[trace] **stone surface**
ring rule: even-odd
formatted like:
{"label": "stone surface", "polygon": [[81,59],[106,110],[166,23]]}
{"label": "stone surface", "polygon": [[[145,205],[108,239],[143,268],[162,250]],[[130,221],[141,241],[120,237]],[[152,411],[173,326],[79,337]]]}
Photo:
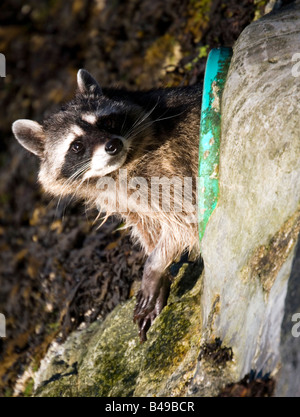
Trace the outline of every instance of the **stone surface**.
{"label": "stone surface", "polygon": [[204,290],[202,301],[204,326],[207,325],[215,298],[219,293],[219,308],[210,330],[210,334],[216,334],[228,345],[232,347],[236,358],[236,377],[240,378],[252,369],[266,373],[274,370],[279,359],[280,330],[288,281],[292,264],[293,254],[299,231],[300,171],[300,129],[299,124],[300,78],[293,75],[295,46],[300,42],[300,6],[298,2],[292,6],[265,17],[247,27],[236,43],[222,102],[222,138],[220,156],[220,197],[218,205],[209,222],[202,244],[202,249],[205,267]]}
{"label": "stone surface", "polygon": [[48,352],[35,376],[35,396],[127,396],[180,395],[185,393],[187,382],[193,375],[200,349],[201,339],[201,322],[200,301],[202,286],[199,277],[202,265],[183,265],[173,285],[168,305],[148,333],[149,340],[143,344],[138,341],[137,326],[132,323],[132,315],[135,299],[117,307],[107,318],[104,322],[96,322],[86,329],[74,331],[64,344],[60,345],[54,344]]}
{"label": "stone surface", "polygon": [[[300,242],[298,242],[296,255],[295,256],[288,284],[288,289],[285,304],[285,309],[281,332],[280,354],[281,356],[279,373],[277,378],[278,380],[275,395],[282,397],[300,397],[300,328],[298,323],[296,330],[297,330],[297,337],[295,337],[292,332],[292,327],[297,323],[291,320],[295,313],[300,313]],[[299,317],[297,321],[299,324]]]}

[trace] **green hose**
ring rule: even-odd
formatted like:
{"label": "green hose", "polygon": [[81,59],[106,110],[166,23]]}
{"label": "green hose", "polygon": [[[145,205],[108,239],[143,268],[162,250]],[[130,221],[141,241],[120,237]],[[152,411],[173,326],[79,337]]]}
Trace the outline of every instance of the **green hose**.
{"label": "green hose", "polygon": [[210,50],[206,66],[204,81],[202,104],[200,126],[199,165],[198,204],[199,238],[201,242],[208,221],[218,202],[219,190],[219,163],[220,147],[221,125],[221,99],[232,55],[232,49],[223,47]]}

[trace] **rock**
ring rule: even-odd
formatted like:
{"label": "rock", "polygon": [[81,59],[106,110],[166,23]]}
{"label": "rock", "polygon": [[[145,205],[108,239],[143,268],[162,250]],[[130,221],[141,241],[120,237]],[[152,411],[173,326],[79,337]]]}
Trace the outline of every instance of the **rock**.
{"label": "rock", "polygon": [[[266,16],[247,27],[236,43],[222,102],[222,137],[220,153],[220,194],[218,204],[209,221],[201,245],[204,267],[202,274],[200,265],[186,265],[181,269],[172,286],[168,304],[149,331],[147,342],[139,345],[136,326],[132,322],[133,300],[117,307],[104,322],[94,322],[89,328],[72,333],[65,343],[49,352],[35,378],[35,396],[79,395],[90,396],[215,396],[228,384],[242,379],[247,374],[263,375],[269,373],[277,382],[276,395],[296,394],[297,370],[299,375],[299,354],[290,333],[293,324],[290,320],[291,314],[299,312],[299,282],[295,278],[295,266],[300,264],[295,257],[295,248],[300,228],[300,138],[300,79],[294,66],[295,45],[299,44],[299,32],[294,29],[300,25],[300,2],[296,1],[293,5]],[[294,357],[288,356],[291,345]],[[291,270],[293,279],[288,285]]]}
{"label": "rock", "polygon": [[299,32],[294,29],[300,25],[300,1],[276,13],[272,13],[253,23],[245,29],[236,43],[222,102],[222,138],[220,154],[220,198],[217,207],[208,224],[202,244],[202,251],[205,267],[203,296],[201,301],[203,308],[203,323],[210,337],[217,334],[227,346],[232,346],[235,359],[235,378],[239,379],[252,369],[263,373],[274,372],[279,362],[280,333],[288,282],[300,225],[300,158],[299,123],[300,77],[295,77],[293,72],[295,47],[300,42]]}
{"label": "rock", "polygon": [[[299,325],[291,320],[295,314],[300,313],[300,242],[298,241],[297,249],[292,268],[288,284],[287,296],[285,302],[285,308],[283,320],[281,328],[280,355],[280,366],[279,373],[277,377],[277,384],[275,392],[275,396],[286,397],[300,397],[300,351],[299,346],[300,342],[299,335],[300,337]],[[295,324],[297,325],[296,329],[297,337],[293,334],[292,329]],[[299,315],[297,321],[299,324]]]}
{"label": "rock", "polygon": [[179,395],[185,392],[185,384],[192,375],[187,370],[187,366],[193,372],[193,366],[197,361],[200,345],[201,314],[200,307],[201,282],[198,278],[200,265],[184,265],[172,286],[169,304],[149,331],[149,340],[143,344],[139,342],[137,327],[132,321],[132,315],[135,299],[118,306],[103,322],[96,321],[86,329],[76,331],[72,333],[64,344],[60,345],[54,343],[43,360],[39,370],[35,376],[35,396],[130,396]]}
{"label": "rock", "polygon": [[88,396],[131,395],[134,389],[134,384],[138,370],[139,362],[137,357],[140,353],[139,345],[136,335],[136,330],[132,323],[130,311],[134,307],[131,301],[124,306],[118,306],[105,322],[97,321],[92,324],[86,329],[74,331],[64,344],[59,346],[55,343],[47,353],[35,378],[36,396]]}

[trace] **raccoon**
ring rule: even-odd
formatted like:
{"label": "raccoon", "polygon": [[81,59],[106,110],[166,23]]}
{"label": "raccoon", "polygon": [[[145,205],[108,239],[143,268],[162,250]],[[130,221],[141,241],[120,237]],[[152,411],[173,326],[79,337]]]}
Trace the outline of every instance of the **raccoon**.
{"label": "raccoon", "polygon": [[[116,215],[123,219],[131,230],[132,239],[141,245],[147,258],[133,316],[138,325],[141,342],[147,340],[146,332],[166,304],[170,286],[170,280],[166,272],[169,266],[184,252],[200,254],[195,208],[197,204],[198,144],[202,88],[201,84],[186,87],[164,88],[147,91],[131,91],[115,88],[101,88],[97,81],[85,70],[81,69],[76,76],[78,86],[74,99],[44,121],[42,125],[32,120],[20,119],[13,123],[12,130],[16,138],[22,146],[40,158],[39,182],[47,193],[60,197],[68,195],[85,200],[88,205],[96,205],[105,216]],[[184,185],[189,185],[185,195],[185,204],[181,205]]]}

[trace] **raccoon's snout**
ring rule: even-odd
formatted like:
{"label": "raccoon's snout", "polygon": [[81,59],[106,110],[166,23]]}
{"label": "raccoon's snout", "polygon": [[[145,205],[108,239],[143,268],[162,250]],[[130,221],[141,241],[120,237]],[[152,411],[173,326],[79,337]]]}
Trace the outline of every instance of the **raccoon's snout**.
{"label": "raccoon's snout", "polygon": [[106,143],[105,148],[105,152],[110,155],[116,155],[122,151],[124,145],[123,144],[122,140],[118,138],[113,138]]}

